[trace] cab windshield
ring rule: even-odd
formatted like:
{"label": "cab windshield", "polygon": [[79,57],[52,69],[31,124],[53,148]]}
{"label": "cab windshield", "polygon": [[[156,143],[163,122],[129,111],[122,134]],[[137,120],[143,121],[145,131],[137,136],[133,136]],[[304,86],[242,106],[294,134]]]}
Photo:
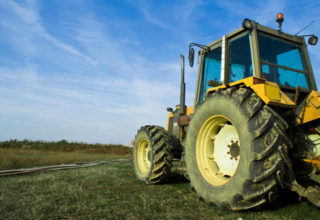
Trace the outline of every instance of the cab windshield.
{"label": "cab windshield", "polygon": [[302,58],[301,53],[299,46],[289,42],[270,37],[259,32],[258,38],[260,54],[262,73],[265,79],[269,81],[275,82],[279,85],[283,87],[290,88],[295,88],[299,86],[305,90],[309,90],[309,83],[308,74],[305,69]]}

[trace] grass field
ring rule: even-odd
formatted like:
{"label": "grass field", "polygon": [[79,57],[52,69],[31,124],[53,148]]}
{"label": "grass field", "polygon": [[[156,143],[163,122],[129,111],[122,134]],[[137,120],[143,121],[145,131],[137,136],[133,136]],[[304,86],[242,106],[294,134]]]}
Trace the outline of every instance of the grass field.
{"label": "grass field", "polygon": [[[0,219],[237,219],[320,219],[320,210],[314,207],[306,201],[298,201],[298,197],[291,193],[283,194],[279,202],[273,206],[267,205],[258,210],[242,212],[232,212],[212,207],[198,200],[195,194],[189,190],[189,182],[174,169],[167,183],[162,185],[146,185],[135,178],[131,162],[130,163],[108,164],[85,168],[16,176],[0,177]],[[89,145],[81,143],[69,143],[65,141],[55,142],[31,142],[26,140],[0,143],[0,169],[6,169],[83,161],[95,161],[131,157],[133,151],[125,146],[111,145]]]}
{"label": "grass field", "polygon": [[37,166],[79,162],[100,161],[121,158],[127,158],[132,156],[132,149],[119,145],[104,145],[96,144],[74,143],[69,143],[63,140],[59,142],[46,142],[38,141],[34,142],[26,140],[20,141],[14,140],[0,143],[0,170],[22,168]]}
{"label": "grass field", "polygon": [[209,206],[197,199],[194,193],[189,190],[189,184],[179,173],[173,173],[167,184],[159,185],[146,185],[137,180],[134,175],[131,163],[119,163],[121,164],[102,165],[94,167],[71,170],[58,171],[20,176],[0,177],[0,219],[7,219],[236,219],[314,219],[320,219],[320,210],[305,201],[299,202],[296,196],[289,194],[273,207],[265,206],[260,210],[241,212],[232,212]]}

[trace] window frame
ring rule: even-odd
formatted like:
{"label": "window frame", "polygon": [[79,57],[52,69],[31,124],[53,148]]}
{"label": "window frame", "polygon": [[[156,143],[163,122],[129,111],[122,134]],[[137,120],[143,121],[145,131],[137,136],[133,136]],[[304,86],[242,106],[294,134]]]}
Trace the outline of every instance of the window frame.
{"label": "window frame", "polygon": [[254,47],[252,37],[253,32],[245,31],[244,32],[228,37],[226,43],[226,58],[225,77],[225,82],[226,84],[231,83],[231,65],[230,48],[230,44],[231,42],[243,37],[243,36],[248,35],[249,41],[250,51],[250,55],[253,73],[252,76],[257,77],[254,60],[254,54],[253,54],[255,50],[253,49]]}

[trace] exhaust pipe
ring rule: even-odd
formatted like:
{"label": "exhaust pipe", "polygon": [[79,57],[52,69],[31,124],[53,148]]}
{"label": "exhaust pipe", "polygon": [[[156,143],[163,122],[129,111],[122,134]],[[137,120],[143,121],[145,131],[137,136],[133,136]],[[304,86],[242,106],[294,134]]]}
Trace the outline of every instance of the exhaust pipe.
{"label": "exhaust pipe", "polygon": [[184,73],[184,57],[181,53],[180,55],[181,61],[181,79],[180,96],[180,109],[179,111],[180,115],[184,115],[186,114],[185,103],[185,90]]}

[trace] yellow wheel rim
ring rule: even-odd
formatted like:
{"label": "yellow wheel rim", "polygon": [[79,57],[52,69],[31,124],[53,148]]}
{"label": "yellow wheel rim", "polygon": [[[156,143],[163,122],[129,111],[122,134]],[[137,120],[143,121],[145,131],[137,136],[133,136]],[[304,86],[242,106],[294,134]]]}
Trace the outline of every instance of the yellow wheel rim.
{"label": "yellow wheel rim", "polygon": [[200,130],[198,134],[196,145],[196,155],[198,167],[202,175],[207,182],[213,185],[218,186],[226,184],[235,174],[239,164],[240,158],[240,143],[237,131],[229,119],[223,116],[219,115],[214,115],[205,121]]}
{"label": "yellow wheel rim", "polygon": [[151,149],[149,141],[147,139],[143,138],[144,139],[141,139],[138,145],[137,152],[137,159],[139,168],[142,173],[146,173],[150,170],[151,164]]}

